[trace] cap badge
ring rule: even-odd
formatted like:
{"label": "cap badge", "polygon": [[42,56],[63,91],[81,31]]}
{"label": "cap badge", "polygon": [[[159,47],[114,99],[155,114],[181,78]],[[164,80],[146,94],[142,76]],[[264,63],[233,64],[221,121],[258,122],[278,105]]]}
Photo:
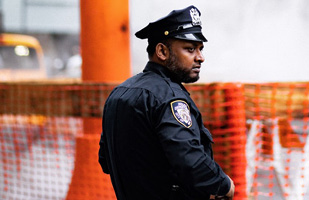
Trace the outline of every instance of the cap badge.
{"label": "cap badge", "polygon": [[190,14],[192,19],[192,24],[195,26],[203,24],[201,22],[201,20],[199,14],[199,13],[196,8],[193,8],[190,10]]}
{"label": "cap badge", "polygon": [[176,101],[171,102],[171,107],[174,118],[181,124],[187,128],[191,127],[192,123],[192,121],[188,104],[184,101],[180,100],[176,100]]}

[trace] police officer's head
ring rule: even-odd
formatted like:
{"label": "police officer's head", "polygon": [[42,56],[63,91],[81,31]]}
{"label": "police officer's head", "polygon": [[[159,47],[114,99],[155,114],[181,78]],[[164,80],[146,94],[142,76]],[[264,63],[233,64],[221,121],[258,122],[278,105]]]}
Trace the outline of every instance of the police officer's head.
{"label": "police officer's head", "polygon": [[207,42],[207,40],[202,33],[201,28],[202,30],[202,24],[200,18],[201,12],[194,6],[190,6],[180,10],[174,10],[164,17],[154,22],[149,23],[148,25],[139,31],[135,34],[137,38],[144,39],[148,39],[148,44],[147,51],[150,56],[154,53],[155,46],[160,42],[165,42],[168,38],[173,38],[192,41]]}
{"label": "police officer's head", "polygon": [[204,58],[201,52],[203,48],[203,42],[207,42],[206,38],[203,35],[201,29],[200,11],[195,6],[190,6],[180,10],[175,10],[166,16],[154,22],[150,23],[144,28],[136,33],[137,38],[148,39],[148,45],[147,50],[150,61],[155,62],[169,69],[171,76],[175,81],[188,83],[197,81],[199,79],[199,75],[201,64],[204,60]]}

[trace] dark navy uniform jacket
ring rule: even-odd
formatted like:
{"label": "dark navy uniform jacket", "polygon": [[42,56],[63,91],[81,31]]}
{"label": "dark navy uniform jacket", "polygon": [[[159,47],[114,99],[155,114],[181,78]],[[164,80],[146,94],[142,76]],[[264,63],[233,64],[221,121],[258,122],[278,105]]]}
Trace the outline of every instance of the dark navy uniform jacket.
{"label": "dark navy uniform jacket", "polygon": [[105,173],[110,173],[113,186],[119,200],[134,200],[141,199],[145,200],[186,199],[209,199],[209,194],[224,195],[229,191],[230,182],[227,176],[213,159],[211,144],[213,140],[209,131],[203,126],[201,114],[188,93],[182,85],[171,80],[168,69],[153,62],[149,62],[143,72],[129,79],[114,89],[107,100],[103,111],[103,131],[100,142],[99,161]]}

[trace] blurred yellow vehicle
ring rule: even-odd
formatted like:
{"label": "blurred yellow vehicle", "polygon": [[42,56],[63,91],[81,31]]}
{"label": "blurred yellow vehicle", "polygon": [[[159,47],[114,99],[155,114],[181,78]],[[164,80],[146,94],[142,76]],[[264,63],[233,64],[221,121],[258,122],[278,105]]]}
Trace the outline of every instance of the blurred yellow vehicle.
{"label": "blurred yellow vehicle", "polygon": [[2,33],[0,36],[0,81],[18,81],[40,79],[46,79],[47,77],[44,62],[44,58],[42,49],[40,44],[38,40],[32,36],[16,34],[10,34]]}

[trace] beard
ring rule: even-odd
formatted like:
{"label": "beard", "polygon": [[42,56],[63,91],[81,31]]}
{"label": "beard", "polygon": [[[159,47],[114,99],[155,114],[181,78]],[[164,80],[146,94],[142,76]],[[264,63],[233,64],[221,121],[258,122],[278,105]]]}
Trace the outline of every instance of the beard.
{"label": "beard", "polygon": [[171,49],[170,50],[170,56],[168,60],[166,62],[166,67],[168,68],[172,75],[172,78],[178,82],[188,83],[192,83],[197,81],[199,79],[199,75],[194,76],[196,77],[192,77],[190,76],[191,72],[191,69],[187,69],[182,63],[180,63],[177,57]]}

